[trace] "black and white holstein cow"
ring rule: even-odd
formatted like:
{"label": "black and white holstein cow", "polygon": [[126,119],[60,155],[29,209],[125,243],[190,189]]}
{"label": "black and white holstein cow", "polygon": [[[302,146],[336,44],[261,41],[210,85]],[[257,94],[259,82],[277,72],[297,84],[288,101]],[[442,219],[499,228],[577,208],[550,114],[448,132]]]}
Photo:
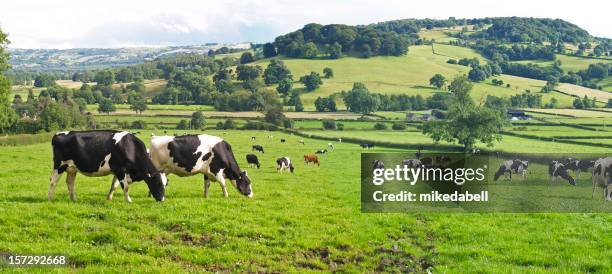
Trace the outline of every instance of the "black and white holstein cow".
{"label": "black and white holstein cow", "polygon": [[603,191],[604,197],[607,201],[612,201],[612,157],[611,157],[597,159],[594,163],[594,166],[592,174],[592,185],[593,183],[592,197],[594,197],[595,190],[597,186],[603,187]]}
{"label": "black and white holstein cow", "polygon": [[71,198],[74,202],[76,198],[74,186],[77,172],[90,177],[99,177],[111,174],[115,176],[107,198],[111,201],[113,192],[118,185],[122,185],[126,201],[131,202],[128,190],[130,182],[145,180],[150,192],[157,201],[163,201],[165,197],[164,189],[167,182],[166,175],[156,168],[147,154],[147,150],[143,142],[132,134],[124,131],[101,130],[99,131],[81,131],[59,132],[52,138],[53,154],[53,167],[48,195],[50,201],[53,197],[56,185],[62,173],[67,172],[66,181]]}
{"label": "black and white holstein cow", "polygon": [[294,168],[291,161],[289,157],[282,157],[277,159],[277,171],[282,173],[283,170],[288,170],[292,173],[294,172]]}
{"label": "black and white holstein cow", "polygon": [[558,161],[551,161],[549,164],[549,168],[548,172],[549,176],[551,179],[551,183],[556,181],[559,177],[567,181],[572,185],[576,186],[576,182],[575,179],[570,176],[567,171],[568,169],[566,165]]}
{"label": "black and white holstein cow", "polygon": [[257,155],[253,154],[247,154],[246,157],[247,162],[249,167],[252,167],[250,166],[255,165],[257,168],[258,170],[260,167],[260,163],[258,159]]}
{"label": "black and white holstein cow", "polygon": [[211,178],[219,182],[222,188],[224,196],[228,197],[225,180],[229,179],[239,192],[248,197],[252,197],[253,193],[251,187],[251,182],[247,175],[246,171],[241,171],[235,158],[230,144],[221,138],[208,135],[202,134],[200,135],[184,135],[175,137],[171,136],[156,136],[151,139],[150,155],[154,165],[168,174],[175,174],[181,177],[191,176],[197,174],[204,174],[204,196],[208,198],[208,192]]}
{"label": "black and white holstein cow", "polygon": [[503,175],[507,176],[510,181],[512,178],[512,173],[521,174],[524,181],[526,178],[528,167],[528,161],[524,161],[517,159],[514,160],[508,160],[503,162],[494,176],[494,180],[496,181]]}
{"label": "black and white holstein cow", "polygon": [[571,160],[569,163],[565,164],[566,168],[575,172],[577,178],[579,177],[581,172],[587,172],[591,170],[594,166],[595,161],[591,160]]}
{"label": "black and white holstein cow", "polygon": [[252,151],[257,151],[263,153],[264,153],[264,151],[263,146],[259,145],[253,145],[252,147]]}

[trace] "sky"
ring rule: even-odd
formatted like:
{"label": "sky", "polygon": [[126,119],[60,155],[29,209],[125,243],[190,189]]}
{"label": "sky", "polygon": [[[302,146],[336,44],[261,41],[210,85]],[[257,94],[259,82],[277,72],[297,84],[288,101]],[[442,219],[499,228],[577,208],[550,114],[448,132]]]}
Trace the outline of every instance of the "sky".
{"label": "sky", "polygon": [[11,48],[103,48],[145,46],[191,45],[209,43],[265,42],[272,41],[276,36],[295,30],[308,23],[366,24],[396,19],[415,18],[430,18],[443,19],[453,16],[457,18],[473,18],[511,16],[560,18],[576,24],[596,36],[612,38],[612,21],[609,14],[612,9],[612,1],[585,0],[581,2],[561,0],[514,0],[510,1],[480,0],[329,0],[218,0],[214,1],[198,0],[58,0],[54,1],[34,0],[5,1],[0,10],[0,29],[9,35]]}

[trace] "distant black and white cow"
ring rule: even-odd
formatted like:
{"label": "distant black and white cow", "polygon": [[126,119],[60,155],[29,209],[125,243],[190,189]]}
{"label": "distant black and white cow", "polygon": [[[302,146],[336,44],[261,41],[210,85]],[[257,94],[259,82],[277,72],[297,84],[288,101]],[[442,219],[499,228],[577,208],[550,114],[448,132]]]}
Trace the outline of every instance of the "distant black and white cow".
{"label": "distant black and white cow", "polygon": [[374,147],[374,145],[373,144],[363,143],[359,145],[361,146],[360,147],[364,149],[370,149]]}
{"label": "distant black and white cow", "polygon": [[286,139],[281,139],[280,141],[281,143],[285,143],[286,141]]}
{"label": "distant black and white cow", "polygon": [[315,152],[317,154],[323,154],[327,153],[327,149],[320,149]]}
{"label": "distant black and white cow", "polygon": [[407,167],[409,168],[413,168],[420,167],[422,164],[420,160],[418,159],[405,159],[402,161],[402,165]]}
{"label": "distant black and white cow", "polygon": [[262,146],[260,145],[253,145],[252,147],[252,151],[258,151],[262,153],[264,153],[264,150]]}
{"label": "distant black and white cow", "polygon": [[381,160],[374,160],[373,163],[373,168],[374,170],[379,169],[384,169],[384,162]]}
{"label": "distant black and white cow", "polygon": [[592,197],[594,197],[595,190],[597,186],[603,187],[604,198],[609,201],[612,200],[612,157],[611,157],[597,159],[594,163],[594,167],[592,173]]}
{"label": "distant black and white cow", "polygon": [[565,165],[568,170],[571,170],[575,172],[577,178],[579,177],[581,172],[587,172],[594,167],[595,161],[591,160],[571,160]]}
{"label": "distant black and white cow", "polygon": [[255,135],[254,137],[253,135],[251,138],[251,141],[255,141],[256,139]]}
{"label": "distant black and white cow", "polygon": [[336,149],[335,148],[333,144],[332,143],[328,143],[327,145],[327,149],[328,148],[332,150]]}
{"label": "distant black and white cow", "polygon": [[294,168],[291,161],[289,157],[282,157],[277,159],[277,171],[282,173],[283,170],[288,170],[292,173],[294,172]]}
{"label": "distant black and white cow", "polygon": [[497,171],[494,176],[494,180],[496,181],[503,175],[507,176],[511,181],[512,177],[512,173],[521,174],[525,181],[528,168],[528,161],[524,161],[517,159],[514,160],[508,160],[502,163]]}
{"label": "distant black and white cow", "polygon": [[305,141],[302,139],[298,141],[300,142],[299,143],[303,145],[305,145]]}
{"label": "distant black and white cow", "polygon": [[247,154],[246,157],[247,162],[250,168],[253,164],[254,165],[259,169],[260,167],[260,163],[257,156],[254,154]]}
{"label": "distant black and white cow", "polygon": [[66,181],[70,194],[70,198],[74,201],[76,197],[74,186],[77,172],[90,177],[98,177],[112,174],[115,176],[107,198],[111,200],[114,189],[121,183],[126,201],[132,202],[128,192],[130,183],[145,180],[150,192],[158,202],[165,200],[164,188],[167,182],[166,175],[156,168],[147,154],[147,150],[143,142],[132,134],[124,131],[100,130],[102,131],[74,131],[57,133],[52,139],[53,153],[53,167],[48,195],[49,201],[53,197],[56,185],[63,172],[67,173]]}
{"label": "distant black and white cow", "polygon": [[561,178],[567,181],[572,185],[576,186],[576,182],[575,179],[570,176],[567,171],[568,170],[567,166],[562,163],[559,161],[551,161],[549,164],[548,174],[551,179],[551,182],[555,182],[558,178]]}
{"label": "distant black and white cow", "polygon": [[225,180],[229,179],[239,192],[248,197],[252,197],[253,193],[251,187],[251,183],[246,171],[241,171],[235,158],[230,144],[221,138],[208,135],[203,134],[199,135],[186,135],[174,137],[170,136],[156,136],[151,139],[151,158],[156,167],[168,174],[175,174],[181,177],[190,176],[198,174],[204,174],[204,196],[208,198],[208,191],[211,178],[219,182],[222,188],[224,196],[228,197]]}

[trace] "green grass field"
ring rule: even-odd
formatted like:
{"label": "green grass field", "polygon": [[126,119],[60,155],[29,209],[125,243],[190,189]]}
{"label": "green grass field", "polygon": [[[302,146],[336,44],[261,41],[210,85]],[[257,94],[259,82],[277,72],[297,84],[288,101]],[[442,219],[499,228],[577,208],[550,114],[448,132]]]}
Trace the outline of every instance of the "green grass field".
{"label": "green grass field", "polygon": [[[576,72],[580,70],[585,70],[590,64],[601,63],[607,63],[612,62],[612,60],[605,60],[592,58],[588,58],[573,56],[563,55],[557,54],[556,57],[557,60],[561,61],[561,67],[564,71],[569,72]],[[544,60],[524,60],[515,62],[520,63],[526,64],[530,63],[542,66],[552,66],[554,61]]]}
{"label": "green grass field", "polygon": [[[468,269],[473,272],[499,273],[516,272],[612,272],[609,259],[612,243],[607,236],[612,218],[609,214],[388,214],[360,213],[359,168],[359,145],[347,143],[336,143],[336,149],[321,157],[321,167],[307,166],[299,160],[302,155],[324,147],[327,142],[274,132],[273,140],[266,139],[269,132],[247,131],[210,131],[206,133],[222,136],[231,143],[240,165],[245,168],[244,154],[250,153],[250,136],[257,136],[257,142],[266,148],[266,154],[260,154],[262,169],[247,168],[253,183],[254,199],[246,199],[230,186],[230,198],[224,198],[217,184],[211,186],[211,197],[203,199],[202,176],[179,178],[171,175],[165,203],[158,203],[147,197],[146,187],[141,181],[131,188],[132,204],[126,204],[118,192],[113,201],[105,201],[111,178],[90,178],[79,175],[76,182],[77,202],[71,202],[61,183],[52,202],[46,200],[51,161],[51,148],[48,142],[14,147],[0,147],[0,230],[11,233],[0,233],[0,251],[10,251],[14,253],[63,254],[69,257],[69,269],[53,269],[59,272],[72,271],[98,272],[103,271],[142,272],[154,268],[164,272],[333,272],[426,272],[464,273]],[[279,156],[289,156],[295,161],[296,174],[277,174],[273,162]],[[368,132],[359,134],[402,140],[412,140],[417,136],[403,132]],[[535,151],[523,141],[503,138],[514,150]],[[396,150],[377,147],[374,152],[391,152]],[[139,136],[147,142],[150,130]],[[287,138],[287,144],[278,143],[279,138]],[[571,190],[570,186],[557,186],[561,190]],[[305,145],[298,145],[298,139],[306,139]],[[11,269],[20,272],[28,272],[33,269]],[[565,147],[548,147],[554,149],[569,149]],[[351,133],[331,131],[325,133]]]}

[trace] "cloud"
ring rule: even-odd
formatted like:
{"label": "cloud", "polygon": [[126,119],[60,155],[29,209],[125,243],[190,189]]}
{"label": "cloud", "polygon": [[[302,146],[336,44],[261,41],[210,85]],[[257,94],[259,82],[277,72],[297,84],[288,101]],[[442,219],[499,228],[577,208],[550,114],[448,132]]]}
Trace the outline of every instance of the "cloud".
{"label": "cloud", "polygon": [[562,18],[578,25],[599,36],[612,37],[612,28],[606,14],[611,8],[611,3],[595,1],[576,5],[574,1],[565,0],[552,2],[546,1],[518,0],[507,2],[493,2],[482,0],[460,1],[452,0],[407,1],[397,0],[314,0],[304,1],[282,0],[234,0],[216,1],[176,0],[171,1],[153,0],[123,0],[89,1],[67,0],[61,1],[21,0],[4,3],[0,13],[0,26],[4,32],[8,32],[12,47],[39,48],[102,47],[152,45],[174,45],[252,41],[257,42],[271,41],[276,36],[296,29],[307,23],[314,22],[323,23],[364,24],[402,18],[446,18],[453,16],[460,18],[507,16],[524,16]]}

